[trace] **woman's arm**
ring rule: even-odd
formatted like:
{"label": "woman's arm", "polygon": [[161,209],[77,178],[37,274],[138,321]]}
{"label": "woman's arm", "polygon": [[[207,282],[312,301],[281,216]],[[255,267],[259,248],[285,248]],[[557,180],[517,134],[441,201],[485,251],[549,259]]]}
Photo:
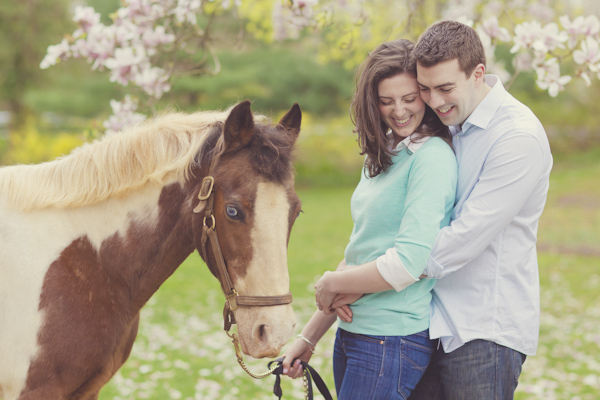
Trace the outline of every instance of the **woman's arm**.
{"label": "woman's arm", "polygon": [[283,373],[293,378],[301,377],[302,373],[302,367],[298,361],[292,365],[292,360],[299,359],[308,363],[314,351],[314,347],[336,320],[336,315],[326,315],[321,311],[317,310],[302,330],[301,333],[284,355],[283,368]]}
{"label": "woman's arm", "polygon": [[[335,312],[333,305],[337,295],[342,293],[347,294],[357,294],[381,292],[394,289],[380,274],[377,267],[377,261],[375,260],[368,263],[343,270],[339,270],[334,272],[328,271],[317,282],[315,286],[316,293],[315,294],[319,308],[325,315],[329,315]],[[335,306],[340,307],[339,303]]]}

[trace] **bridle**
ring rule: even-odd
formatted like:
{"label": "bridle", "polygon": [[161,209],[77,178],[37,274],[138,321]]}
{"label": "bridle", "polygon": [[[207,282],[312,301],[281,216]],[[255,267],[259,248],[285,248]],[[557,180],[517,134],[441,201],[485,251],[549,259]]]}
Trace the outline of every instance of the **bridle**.
{"label": "bridle", "polygon": [[234,312],[241,306],[272,306],[290,304],[292,301],[292,294],[288,293],[284,295],[268,296],[261,296],[239,295],[235,288],[223,257],[220,244],[216,232],[216,223],[213,211],[214,205],[214,178],[212,175],[213,166],[211,164],[211,169],[208,176],[204,177],[198,197],[201,204],[206,201],[204,212],[202,232],[200,249],[204,259],[208,264],[207,249],[210,244],[217,265],[218,275],[221,286],[226,298],[223,314],[224,318],[224,330],[229,331],[232,325],[236,323]]}
{"label": "bridle", "polygon": [[[275,373],[276,381],[273,392],[281,399],[282,393],[279,385],[283,367],[282,366],[283,358],[270,362],[267,371],[260,373],[256,373],[250,370],[243,360],[243,356],[239,346],[239,339],[237,334],[229,332],[232,325],[236,323],[234,312],[241,306],[272,306],[290,304],[292,300],[292,294],[288,293],[284,295],[270,296],[261,296],[239,295],[235,288],[225,262],[216,231],[216,221],[214,215],[214,187],[215,181],[213,172],[218,156],[213,154],[208,175],[204,177],[201,186],[198,196],[199,203],[193,210],[194,214],[204,211],[201,236],[199,249],[206,263],[214,274],[218,270],[218,277],[226,299],[223,311],[224,325],[225,332],[232,340],[235,349],[237,361],[244,371],[256,379],[263,379]],[[306,400],[313,400],[312,379],[314,379],[319,390],[327,400],[332,399],[327,387],[317,372],[305,362],[301,361],[303,368],[303,383]],[[215,272],[214,266],[209,265],[207,246],[211,247],[218,268]]]}
{"label": "bridle", "polygon": [[266,296],[239,295],[235,288],[225,262],[216,231],[216,223],[214,215],[214,178],[213,174],[216,156],[213,156],[209,172],[203,180],[198,196],[199,204],[193,211],[197,213],[204,211],[202,232],[199,249],[204,260],[208,265],[207,248],[211,247],[217,266],[219,280],[226,299],[223,311],[224,329],[227,334],[233,341],[238,361],[242,367],[247,373],[256,378],[263,378],[271,374],[276,367],[263,374],[252,373],[243,362],[242,354],[239,348],[239,338],[235,333],[229,334],[232,325],[236,323],[234,312],[241,306],[273,306],[290,304],[292,300],[292,293],[282,295]]}

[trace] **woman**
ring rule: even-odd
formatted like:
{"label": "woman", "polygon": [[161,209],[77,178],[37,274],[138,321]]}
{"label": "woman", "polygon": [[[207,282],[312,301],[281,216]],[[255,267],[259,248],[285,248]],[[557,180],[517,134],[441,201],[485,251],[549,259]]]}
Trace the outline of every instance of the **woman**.
{"label": "woman", "polygon": [[354,227],[342,261],[335,272],[326,272],[315,286],[318,309],[286,353],[283,364],[285,373],[294,378],[302,374],[300,363],[290,364],[296,357],[308,362],[317,342],[336,320],[336,312],[340,319],[334,349],[334,376],[338,399],[406,399],[420,379],[431,358],[433,344],[428,334],[432,279],[418,279],[424,269],[437,234],[442,227],[449,224],[456,189],[457,167],[448,130],[420,98],[416,77],[416,66],[410,56],[413,45],[409,40],[397,40],[383,44],[373,51],[357,71],[357,87],[352,103],[353,119],[362,153],[366,155],[362,177],[350,201]]}

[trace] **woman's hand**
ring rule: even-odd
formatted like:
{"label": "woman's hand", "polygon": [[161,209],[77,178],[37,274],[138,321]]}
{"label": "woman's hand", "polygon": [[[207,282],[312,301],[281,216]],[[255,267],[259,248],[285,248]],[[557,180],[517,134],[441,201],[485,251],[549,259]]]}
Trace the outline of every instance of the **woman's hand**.
{"label": "woman's hand", "polygon": [[348,268],[345,258],[339,263],[339,264],[336,269],[336,271],[342,271]]}
{"label": "woman's hand", "polygon": [[351,323],[353,314],[349,305],[353,303],[361,297],[362,297],[362,294],[338,294],[335,298],[331,306],[335,311],[336,315],[344,322]]}
{"label": "woman's hand", "polygon": [[[284,355],[283,366],[283,374],[295,379],[302,376],[303,372],[303,368],[299,361],[301,360],[308,363],[312,355],[312,352],[308,344],[304,340],[297,338]],[[292,363],[293,360],[297,360],[293,364]]]}
{"label": "woman's hand", "polygon": [[338,293],[336,293],[330,290],[330,280],[335,278],[336,272],[327,271],[323,275],[317,282],[315,285],[315,295],[316,303],[318,307],[325,315],[331,315],[334,311],[331,306],[335,298]]}

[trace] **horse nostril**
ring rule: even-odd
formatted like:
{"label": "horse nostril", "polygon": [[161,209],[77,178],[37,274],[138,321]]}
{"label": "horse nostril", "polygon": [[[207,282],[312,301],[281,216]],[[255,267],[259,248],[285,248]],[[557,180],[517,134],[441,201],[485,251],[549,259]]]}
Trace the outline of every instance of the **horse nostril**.
{"label": "horse nostril", "polygon": [[257,335],[256,337],[260,342],[264,343],[268,343],[269,337],[271,331],[271,327],[267,325],[263,324],[262,324],[257,327],[257,332],[256,330]]}

